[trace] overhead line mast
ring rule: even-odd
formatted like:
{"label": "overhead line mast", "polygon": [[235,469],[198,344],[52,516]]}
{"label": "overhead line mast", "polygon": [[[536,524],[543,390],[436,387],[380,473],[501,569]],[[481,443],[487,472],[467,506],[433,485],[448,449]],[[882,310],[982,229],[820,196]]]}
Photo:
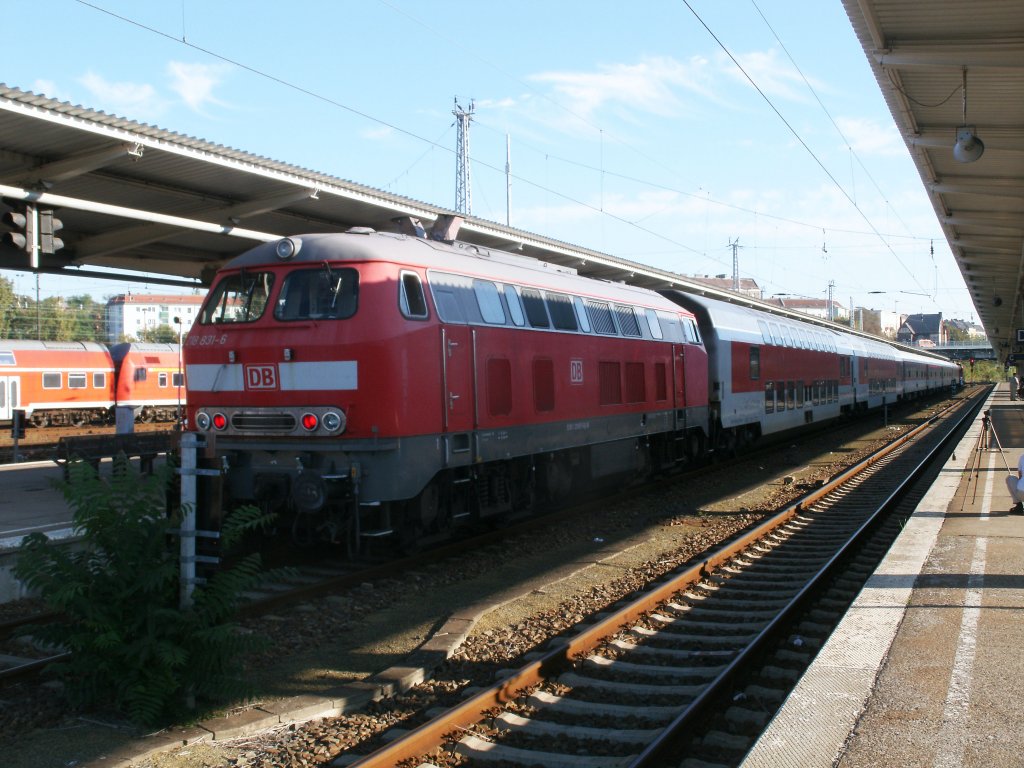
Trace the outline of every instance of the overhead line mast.
{"label": "overhead line mast", "polygon": [[474,110],[474,100],[470,101],[468,110],[464,110],[459,104],[456,97],[453,113],[457,121],[457,139],[456,156],[457,160],[456,179],[456,201],[455,208],[456,212],[470,215],[472,206],[470,176],[469,151],[469,130]]}

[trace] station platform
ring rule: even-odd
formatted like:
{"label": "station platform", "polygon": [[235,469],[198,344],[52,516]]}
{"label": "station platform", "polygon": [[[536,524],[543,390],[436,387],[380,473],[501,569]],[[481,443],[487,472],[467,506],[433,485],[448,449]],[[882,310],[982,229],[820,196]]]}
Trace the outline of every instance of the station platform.
{"label": "station platform", "polygon": [[[1024,450],[1024,401],[1011,401],[1007,383],[998,384],[892,548],[837,629],[742,764],[746,768],[863,768],[884,766],[954,768],[1024,766],[1024,538],[1024,515],[1015,514],[1006,481]],[[991,428],[986,428],[983,413],[991,414]]]}

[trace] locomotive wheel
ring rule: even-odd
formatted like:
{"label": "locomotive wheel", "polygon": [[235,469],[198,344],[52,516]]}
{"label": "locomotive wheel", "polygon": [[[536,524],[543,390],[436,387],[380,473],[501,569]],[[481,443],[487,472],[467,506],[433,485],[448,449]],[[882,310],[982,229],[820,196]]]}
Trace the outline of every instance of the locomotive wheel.
{"label": "locomotive wheel", "polygon": [[302,547],[307,547],[311,546],[317,542],[319,537],[317,518],[315,514],[303,512],[297,512],[292,520],[291,533],[292,542],[297,546]]}
{"label": "locomotive wheel", "polygon": [[691,432],[687,440],[687,446],[688,458],[692,461],[697,461],[704,457],[704,443],[702,435],[696,432]]}
{"label": "locomotive wheel", "polygon": [[730,430],[722,430],[719,434],[717,441],[716,454],[725,457],[731,457],[735,455],[737,446],[736,434]]}
{"label": "locomotive wheel", "polygon": [[442,529],[444,522],[441,507],[441,494],[436,481],[430,481],[418,495],[406,504],[406,519],[424,531],[438,531]]}

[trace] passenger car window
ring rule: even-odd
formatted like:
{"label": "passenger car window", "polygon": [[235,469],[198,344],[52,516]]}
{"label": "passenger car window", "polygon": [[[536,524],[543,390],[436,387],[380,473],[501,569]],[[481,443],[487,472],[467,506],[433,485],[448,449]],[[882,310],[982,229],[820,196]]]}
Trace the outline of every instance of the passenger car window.
{"label": "passenger car window", "polygon": [[274,283],[274,274],[270,272],[250,272],[243,270],[238,273],[225,276],[213,289],[199,316],[200,324],[223,323],[240,323],[253,322],[261,317],[268,303],[269,295]]}

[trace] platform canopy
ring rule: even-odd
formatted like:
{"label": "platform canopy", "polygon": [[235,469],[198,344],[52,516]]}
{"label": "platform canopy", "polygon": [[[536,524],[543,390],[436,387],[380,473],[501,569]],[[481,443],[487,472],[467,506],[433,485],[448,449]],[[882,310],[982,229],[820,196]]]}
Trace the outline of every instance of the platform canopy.
{"label": "platform canopy", "polygon": [[1024,26],[1024,1],[1010,0],[842,0],[895,121],[911,153],[990,341],[1000,357],[1024,350],[1017,336],[1024,328]]}
{"label": "platform canopy", "polygon": [[[208,284],[218,266],[257,243],[300,233],[342,231],[355,226],[400,232],[398,219],[412,217],[429,229],[438,216],[454,213],[449,210],[320,173],[0,84],[0,196],[7,211],[28,201],[40,209],[54,209],[64,228],[58,233],[65,246],[54,254],[33,253],[0,244],[0,269],[111,277],[97,268],[127,270],[131,279],[152,274],[163,276],[163,282],[182,285]],[[489,248],[514,251],[575,269],[584,274],[651,287],[679,287],[681,277],[632,262],[484,220],[467,216],[458,233],[458,240]]]}

